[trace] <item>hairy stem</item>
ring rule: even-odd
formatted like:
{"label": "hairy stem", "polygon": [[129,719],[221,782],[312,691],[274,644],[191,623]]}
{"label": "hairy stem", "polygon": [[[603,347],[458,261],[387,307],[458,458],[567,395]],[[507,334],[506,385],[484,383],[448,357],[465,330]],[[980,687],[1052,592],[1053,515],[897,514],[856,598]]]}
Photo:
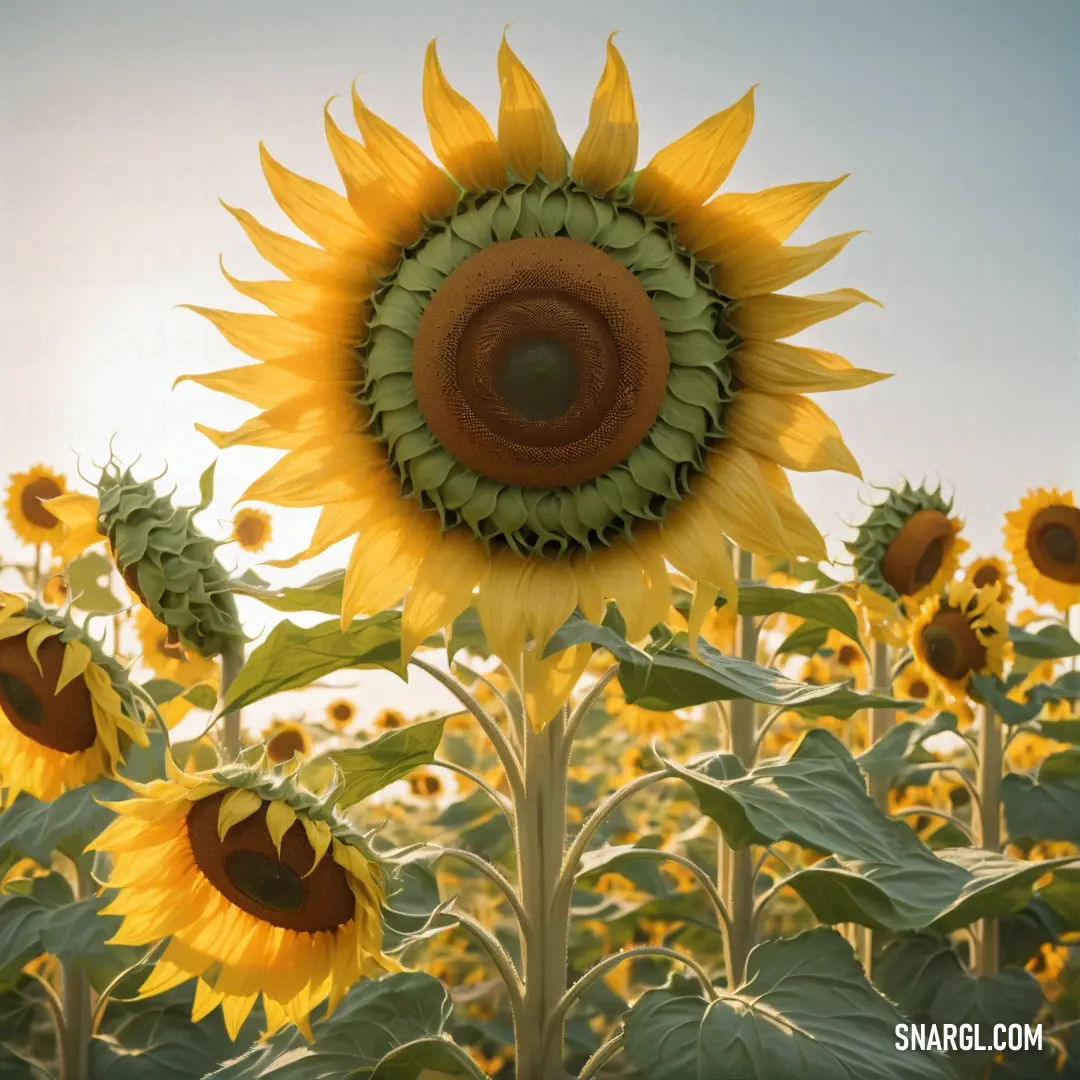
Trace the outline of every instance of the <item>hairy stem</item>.
{"label": "hairy stem", "polygon": [[564,767],[568,768],[571,754],[573,741],[578,729],[594,703],[602,694],[605,688],[618,674],[618,665],[613,665],[597,679],[570,714],[563,737],[563,761]]}
{"label": "hairy stem", "polygon": [[530,920],[512,884],[497,868],[481,856],[467,850],[455,848],[444,848],[438,853],[438,858],[452,857],[473,867],[495,885],[513,910],[521,928],[523,935],[528,936],[530,929]]}
{"label": "hairy stem", "polygon": [[[244,664],[245,658],[242,644],[228,646],[221,655],[221,682],[218,705],[219,709],[224,706],[229,689]],[[223,716],[222,748],[226,762],[234,762],[242,750],[241,731],[241,712],[237,710]]]}
{"label": "hairy stem", "polygon": [[486,793],[507,818],[512,827],[514,815],[513,807],[509,800],[481,777],[465,767],[453,762],[441,759],[437,759],[432,762],[431,767],[436,768],[441,768],[459,775],[465,778]]}
{"label": "hairy stem", "polygon": [[578,1076],[577,1080],[591,1080],[599,1075],[604,1066],[622,1051],[624,1036],[620,1033],[609,1039],[599,1047],[587,1061]]}
{"label": "hairy stem", "polygon": [[[63,1069],[61,1080],[89,1080],[89,1059],[92,1019],[91,987],[85,971],[78,963],[70,962],[62,965],[62,983],[63,1033],[64,1046],[62,1055]],[[76,885],[74,890],[77,899],[93,894],[93,881],[89,874],[76,862]]]}
{"label": "hairy stem", "polygon": [[[995,853],[1000,851],[1002,840],[1001,809],[1000,793],[1002,777],[1003,758],[1001,725],[994,711],[984,704],[981,711],[979,737],[979,834],[982,847]],[[987,918],[980,921],[979,971],[983,975],[996,975],[999,965],[998,920]]]}

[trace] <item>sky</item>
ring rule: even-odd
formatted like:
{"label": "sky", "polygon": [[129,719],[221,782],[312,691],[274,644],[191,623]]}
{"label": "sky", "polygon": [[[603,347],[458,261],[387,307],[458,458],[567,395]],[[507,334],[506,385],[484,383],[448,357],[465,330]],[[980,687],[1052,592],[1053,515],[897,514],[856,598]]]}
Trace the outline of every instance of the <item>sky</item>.
{"label": "sky", "polygon": [[[807,292],[854,285],[881,301],[814,328],[797,339],[896,376],[871,388],[818,398],[838,423],[871,485],[926,478],[952,489],[975,555],[999,550],[1002,516],[1032,486],[1076,487],[1080,477],[1080,228],[1080,6],[1070,0],[905,0],[904,4],[842,0],[489,3],[251,2],[5,1],[0,18],[0,475],[43,461],[75,477],[107,457],[110,438],[125,461],[140,455],[148,474],[167,464],[183,498],[216,452],[192,424],[231,429],[252,410],[175,378],[245,362],[186,303],[256,311],[224,282],[217,257],[238,277],[272,277],[217,199],[246,208],[274,229],[294,232],[270,198],[258,164],[259,139],[284,165],[341,189],[323,134],[323,103],[351,131],[348,96],[352,80],[369,106],[429,149],[419,94],[424,47],[435,36],[446,75],[494,122],[497,112],[496,50],[505,24],[515,50],[542,86],[570,148],[581,134],[612,29],[633,81],[640,126],[639,162],[758,83],[755,130],[724,190],[743,190],[852,173],[792,239],[804,243],[857,228],[869,231],[808,282]],[[873,490],[837,473],[794,477],[796,492],[836,550]],[[265,450],[230,450],[218,464],[218,493],[206,526],[227,521],[233,500],[273,459]],[[276,512],[271,558],[305,547],[312,513]],[[311,569],[290,572],[296,582],[345,560],[339,549]],[[0,520],[0,551],[12,553],[13,535]]]}

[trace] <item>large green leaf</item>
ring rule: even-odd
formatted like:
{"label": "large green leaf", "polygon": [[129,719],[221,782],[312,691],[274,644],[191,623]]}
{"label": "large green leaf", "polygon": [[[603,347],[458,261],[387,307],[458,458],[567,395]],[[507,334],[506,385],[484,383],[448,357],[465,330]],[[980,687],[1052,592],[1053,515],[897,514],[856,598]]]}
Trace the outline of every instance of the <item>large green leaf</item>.
{"label": "large green leaf", "polygon": [[321,575],[302,586],[277,589],[266,586],[261,586],[238,580],[234,581],[229,588],[237,594],[252,597],[278,611],[289,612],[309,611],[338,616],[341,611],[345,572],[340,570]]}
{"label": "large green leaf", "polygon": [[739,585],[739,614],[751,616],[764,616],[776,613],[787,613],[835,629],[856,643],[860,643],[858,622],[853,610],[844,597],[837,593],[819,592],[806,592],[799,590],[761,585]]}
{"label": "large green leaf", "polygon": [[117,598],[111,587],[114,566],[111,560],[99,551],[88,551],[72,561],[66,571],[73,606],[83,612],[94,614],[113,614],[125,607],[125,602]]}
{"label": "large green leaf", "polygon": [[347,668],[383,667],[400,675],[403,671],[400,652],[401,638],[401,614],[392,611],[354,622],[344,632],[337,618],[309,628],[300,627],[287,620],[276,625],[266,639],[252,652],[231,687],[222,711],[227,712],[242,708],[279,692],[301,688],[334,671]]}
{"label": "large green leaf", "polygon": [[829,628],[824,624],[808,621],[800,625],[787,636],[776,650],[776,656],[793,655],[813,656],[823,648],[828,638]]}
{"label": "large green leaf", "polygon": [[902,1019],[897,1010],[868,983],[848,944],[835,932],[820,927],[787,939],[774,940],[755,947],[748,958],[746,982],[735,991],[711,1003],[692,993],[692,984],[678,979],[671,986],[646,992],[625,1017],[624,1052],[647,1080],[845,1080],[885,1076],[892,1080],[950,1080],[951,1074],[945,1059],[922,1053],[900,1053],[895,1046],[895,1028]]}
{"label": "large green leaf", "polygon": [[382,1059],[371,1074],[371,1080],[447,1080],[458,1077],[476,1078],[486,1080],[486,1076],[472,1060],[465,1051],[446,1038],[436,1037],[427,1037],[402,1046],[392,1051]]}
{"label": "large green leaf", "polygon": [[205,1078],[215,1080],[327,1080],[360,1080],[371,1077],[379,1063],[396,1049],[416,1041],[441,1036],[450,1018],[452,1006],[447,990],[439,981],[421,972],[406,972],[360,983],[351,990],[334,1014],[313,1024],[314,1043],[309,1045],[295,1028],[284,1029],[262,1044]]}
{"label": "large green leaf", "polygon": [[925,722],[905,721],[890,728],[887,733],[857,758],[858,764],[868,776],[890,786],[909,766],[929,763],[937,759],[931,753],[923,748],[923,743],[932,736],[947,731],[957,731],[956,717],[946,711]]}
{"label": "large green leaf", "polygon": [[1007,696],[1008,686],[992,675],[974,675],[971,680],[971,686],[976,695],[988,704],[1007,725],[1015,725],[1027,723],[1037,717],[1045,704],[1076,699],[1080,694],[1080,671],[1066,673],[1053,683],[1043,683],[1035,685],[1027,692],[1025,701],[1017,702]]}
{"label": "large green leaf", "polygon": [[1038,897],[1049,906],[1060,919],[1064,930],[1073,932],[1080,931],[1080,864],[1076,868],[1066,867],[1055,872],[1053,880],[1039,890]]}
{"label": "large green leaf", "polygon": [[831,856],[788,877],[785,882],[800,895],[820,921],[831,924],[853,922],[880,930],[900,932],[923,928],[944,933],[964,927],[983,917],[1005,916],[1021,910],[1031,897],[1033,887],[1041,876],[1072,860],[1062,859],[1031,863],[975,848],[944,849],[933,853],[923,848],[907,852],[902,860],[882,862]]}
{"label": "large green leaf", "polygon": [[458,652],[463,650],[483,658],[490,656],[490,649],[477,610],[471,606],[456,618],[452,624],[447,649],[448,663],[452,662]]}
{"label": "large green leaf", "polygon": [[1036,778],[1020,773],[1009,773],[1002,779],[1001,796],[1008,835],[1013,840],[1057,840],[1080,843],[1080,748],[1074,748],[1048,756],[1042,763]]}
{"label": "large green leaf", "polygon": [[939,988],[947,981],[965,970],[960,958],[952,943],[943,935],[919,933],[899,936],[888,943],[873,968],[873,982],[895,1004],[908,1021],[921,1021],[927,1018]]}
{"label": "large green leaf", "polygon": [[646,662],[647,655],[626,642],[625,633],[620,633],[611,623],[618,610],[610,606],[605,622],[599,625],[589,622],[580,612],[575,611],[552,637],[542,653],[545,658],[572,646],[588,643],[597,648],[605,648],[618,659],[633,662]]}
{"label": "large green leaf", "polygon": [[628,702],[649,709],[668,711],[720,700],[744,698],[774,707],[781,707],[810,716],[829,716],[845,719],[862,708],[885,708],[914,711],[921,707],[920,703],[854,690],[848,684],[808,685],[789,678],[778,671],[735,657],[726,657],[703,640],[699,641],[701,662],[689,655],[685,635],[679,633],[663,649],[651,654],[641,653],[620,662],[619,680]]}
{"label": "large green leaf", "polygon": [[359,802],[418,768],[432,763],[442,738],[447,716],[428,720],[415,722],[405,727],[387,732],[372,742],[361,747],[333,751],[325,757],[337,763],[343,773],[345,782],[338,799],[338,807],[346,808]]}
{"label": "large green leaf", "polygon": [[1009,635],[1015,654],[1036,660],[1059,659],[1080,655],[1080,643],[1075,640],[1064,626],[1055,623],[1043,627],[1034,633],[1015,626],[1009,627]]}

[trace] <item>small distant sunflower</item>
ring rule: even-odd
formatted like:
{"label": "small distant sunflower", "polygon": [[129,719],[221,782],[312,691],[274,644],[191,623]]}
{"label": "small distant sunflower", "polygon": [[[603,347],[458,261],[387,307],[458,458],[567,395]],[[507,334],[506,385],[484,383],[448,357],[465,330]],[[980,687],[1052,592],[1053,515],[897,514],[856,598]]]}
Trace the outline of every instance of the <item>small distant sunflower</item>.
{"label": "small distant sunflower", "polygon": [[1009,578],[1009,567],[1003,560],[994,556],[987,556],[973,560],[967,567],[965,571],[965,579],[978,588],[995,584],[1000,584],[999,600],[1004,608],[1008,608],[1012,598],[1012,588]]}
{"label": "small distant sunflower", "polygon": [[310,1041],[309,1013],[324,1000],[332,1012],[355,981],[398,967],[382,953],[381,868],[373,853],[326,802],[297,787],[291,778],[236,766],[195,774],[181,772],[167,755],[167,779],[128,785],[138,796],[108,805],[119,816],[88,848],[112,854],[114,867],[107,885],[119,891],[104,913],[123,916],[123,923],[110,943],[143,946],[171,937],[163,956],[140,989],[143,996],[157,995],[194,978],[198,979],[193,1015],[196,1022],[221,1005],[228,1033],[235,1038],[261,993],[269,1033],[292,1021]]}
{"label": "small distant sunflower", "polygon": [[854,641],[835,630],[830,630],[825,645],[831,652],[828,662],[830,673],[830,682],[853,680],[856,688],[864,688],[868,683],[869,670],[865,654]]}
{"label": "small distant sunflower", "polygon": [[354,704],[346,699],[337,699],[329,704],[326,709],[326,720],[329,725],[339,731],[345,731],[356,718],[357,710]]}
{"label": "small distant sunflower", "polygon": [[806,659],[800,670],[798,676],[799,681],[812,685],[827,685],[833,682],[828,664],[818,654]]}
{"label": "small distant sunflower", "polygon": [[62,573],[52,573],[42,587],[41,596],[42,602],[51,608],[62,608],[67,602],[70,595],[70,589],[66,576]]}
{"label": "small distant sunflower", "polygon": [[12,474],[7,491],[6,506],[6,516],[16,535],[24,543],[34,545],[47,543],[53,546],[63,538],[64,527],[55,515],[42,506],[42,501],[62,496],[66,490],[66,480],[64,476],[53,471],[42,465],[35,465],[28,472]]}
{"label": "small distant sunflower", "polygon": [[1053,605],[1063,612],[1080,602],[1080,510],[1075,506],[1072,492],[1059,493],[1056,489],[1030,490],[1022,500],[1019,508],[1006,514],[1005,545],[1016,569],[1018,580],[1037,603]]}
{"label": "small distant sunflower", "polygon": [[876,593],[894,602],[902,601],[908,611],[917,610],[923,600],[942,591],[956,573],[960,556],[969,546],[959,536],[963,523],[952,515],[952,503],[941,495],[940,490],[932,491],[905,483],[901,489],[888,491],[883,502],[875,506],[859,529],[854,541],[846,545],[854,560],[853,566],[858,581]]}
{"label": "small distant sunflower", "polygon": [[217,684],[219,678],[216,663],[212,660],[186,649],[180,643],[170,643],[169,629],[155,618],[152,612],[143,605],[134,610],[134,626],[141,648],[142,660],[158,677],[166,679],[186,688],[202,683]]}
{"label": "small distant sunflower", "polygon": [[238,510],[233,519],[232,538],[246,551],[256,553],[262,551],[270,541],[272,533],[271,516],[264,511],[246,507]]}
{"label": "small distant sunflower", "polygon": [[413,771],[407,778],[411,794],[415,797],[422,798],[433,798],[443,794],[444,786],[440,777],[431,771],[422,768]]}
{"label": "small distant sunflower", "polygon": [[398,729],[404,727],[408,722],[404,714],[397,710],[392,708],[387,708],[380,711],[376,716],[374,720],[374,727],[381,732],[386,732]]}
{"label": "small distant sunflower", "polygon": [[944,708],[944,699],[936,681],[928,677],[913,664],[907,663],[893,680],[892,688],[893,696],[908,700],[916,700],[923,703],[922,708],[908,716],[913,719],[930,719]]}
{"label": "small distant sunflower", "polygon": [[952,581],[944,595],[926,600],[912,624],[910,642],[913,658],[912,666],[925,678],[936,684],[949,700],[964,700],[971,674],[1002,674],[1008,642],[1008,627],[1003,609],[997,598],[999,586],[993,585],[978,589],[969,582]]}
{"label": "small distant sunflower", "polygon": [[9,800],[22,790],[42,800],[52,800],[65,791],[114,772],[131,743],[146,747],[148,741],[134,695],[124,671],[69,619],[24,598],[0,592],[0,786],[7,788]]}
{"label": "small distant sunflower", "polygon": [[475,602],[492,650],[516,671],[530,643],[536,651],[524,679],[532,723],[540,728],[556,714],[590,650],[538,659],[547,642],[576,607],[596,623],[615,600],[635,641],[665,619],[670,605],[669,564],[695,584],[691,642],[720,591],[736,604],[736,582],[723,537],[750,551],[788,557],[825,558],[822,536],[795,500],[784,470],[860,472],[837,428],[808,394],[865,386],[883,377],[825,351],[787,344],[785,338],[870,300],[854,288],[801,297],[780,292],[838,256],[854,232],[802,246],[784,242],[839,181],[786,185],[751,194],[718,194],[750,135],[754,113],[752,91],[668,146],[637,172],[638,126],[629,74],[611,39],[583,138],[569,155],[541,89],[504,39],[497,57],[501,95],[497,131],[448,83],[432,41],[425,57],[422,98],[432,144],[445,170],[352,95],[360,142],[324,113],[327,142],[344,184],[344,195],[286,169],[262,148],[262,165],[275,201],[313,245],[274,233],[242,210],[231,210],[259,252],[289,280],[229,282],[274,315],[193,308],[257,364],[187,378],[266,410],[231,433],[199,427],[219,447],[272,446],[285,455],[247,489],[242,499],[322,511],[310,545],[287,566],[356,536],[344,584],[342,622],[404,603],[402,649],[405,656]]}
{"label": "small distant sunflower", "polygon": [[313,744],[312,738],[302,723],[290,720],[275,719],[264,732],[262,739],[265,745],[267,757],[272,764],[279,764],[292,760],[297,753],[304,760],[310,755]]}

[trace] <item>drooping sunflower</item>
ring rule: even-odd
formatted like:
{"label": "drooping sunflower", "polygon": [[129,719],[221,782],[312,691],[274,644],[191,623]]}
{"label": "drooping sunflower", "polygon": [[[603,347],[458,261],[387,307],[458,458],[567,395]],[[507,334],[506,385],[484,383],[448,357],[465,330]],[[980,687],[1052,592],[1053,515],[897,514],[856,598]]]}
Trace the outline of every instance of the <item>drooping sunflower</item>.
{"label": "drooping sunflower", "polygon": [[952,501],[944,498],[939,489],[931,491],[923,487],[914,488],[906,482],[901,489],[888,490],[884,500],[875,506],[858,530],[855,540],[846,545],[853,558],[853,567],[857,580],[875,593],[894,602],[902,602],[908,613],[917,610],[924,600],[943,591],[956,572],[960,556],[969,546],[959,535],[964,523],[952,514]]}
{"label": "drooping sunflower", "polygon": [[263,733],[262,739],[264,743],[267,757],[272,764],[280,764],[292,760],[297,753],[305,759],[310,755],[313,743],[311,736],[302,723],[284,719],[275,719]]}
{"label": "drooping sunflower", "polygon": [[[450,87],[431,43],[424,64],[422,97],[431,140],[445,171],[353,94],[358,142],[325,113],[326,134],[346,195],[292,173],[262,149],[262,165],[276,202],[313,245],[273,232],[242,210],[231,210],[258,250],[288,280],[231,283],[273,316],[194,308],[258,364],[188,378],[263,410],[232,433],[199,427],[218,447],[253,444],[287,452],[242,498],[283,506],[323,508],[310,546],[287,566],[356,536],[344,586],[342,621],[403,603],[404,654],[476,601],[491,648],[514,666],[530,639],[538,652],[575,607],[598,622],[609,599],[618,603],[634,639],[665,618],[671,599],[666,561],[697,584],[690,641],[721,590],[735,603],[735,580],[722,537],[760,553],[821,559],[826,554],[820,534],[793,497],[784,470],[859,472],[836,427],[806,394],[866,385],[882,377],[830,353],[786,344],[785,338],[870,299],[853,288],[804,297],[777,293],[834,258],[854,233],[800,247],[783,243],[839,180],[714,197],[748,138],[754,116],[752,91],[655,155],[636,173],[637,119],[627,70],[611,41],[584,135],[571,158],[540,88],[503,39],[498,58],[501,97],[497,136],[476,108]],[[526,681],[566,687],[588,662],[588,647],[526,665]],[[539,698],[545,710],[558,711],[558,694]]]}
{"label": "drooping sunflower", "polygon": [[143,747],[148,741],[137,702],[124,671],[66,616],[12,594],[0,592],[0,787],[6,788],[9,801],[23,790],[41,800],[53,800],[65,790],[80,786],[115,771],[132,742]]}
{"label": "drooping sunflower", "polygon": [[42,465],[36,465],[24,473],[12,474],[7,490],[5,509],[8,520],[17,537],[24,543],[34,545],[46,543],[56,545],[63,537],[64,527],[54,514],[42,506],[42,501],[63,495],[66,490],[66,478]]}
{"label": "drooping sunflower", "polygon": [[261,552],[270,541],[272,533],[271,516],[264,511],[249,507],[239,508],[233,519],[232,536],[243,550],[253,553]]}
{"label": "drooping sunflower", "polygon": [[327,803],[297,786],[290,777],[237,764],[210,772],[186,774],[166,756],[167,779],[129,785],[138,797],[107,805],[119,815],[88,848],[111,853],[114,866],[107,885],[120,891],[104,912],[125,917],[113,944],[146,945],[171,937],[163,956],[140,989],[142,997],[162,993],[195,977],[198,981],[192,1018],[197,1021],[220,1005],[230,1034],[234,1039],[261,993],[270,1033],[291,1021],[310,1039],[309,1012],[325,1000],[331,1012],[356,980],[398,967],[382,954],[381,869],[373,853]]}
{"label": "drooping sunflower", "polygon": [[1004,608],[1008,608],[1012,598],[1012,588],[1009,578],[1009,566],[1002,560],[994,556],[987,556],[972,560],[965,570],[965,579],[978,588],[999,583],[1000,589],[998,598]]}
{"label": "drooping sunflower", "polygon": [[1006,513],[1005,546],[1012,559],[1019,581],[1037,603],[1051,604],[1063,612],[1080,602],[1080,510],[1075,506],[1072,492],[1059,493],[1056,489],[1030,490],[1022,500],[1019,509]]}
{"label": "drooping sunflower", "polygon": [[329,704],[326,709],[326,720],[329,725],[339,731],[344,731],[351,725],[357,714],[356,705],[345,699],[337,699]]}
{"label": "drooping sunflower", "polygon": [[936,715],[944,706],[944,700],[940,688],[935,681],[930,679],[913,664],[907,663],[894,678],[892,685],[893,696],[900,698],[919,701],[923,703],[921,708],[915,713],[907,714],[913,719],[929,719]]}
{"label": "drooping sunflower", "polygon": [[966,581],[952,581],[944,594],[925,601],[911,627],[910,644],[913,660],[911,665],[922,678],[937,686],[945,698],[951,701],[964,701],[971,675],[990,673],[1001,676],[1008,646],[1008,626],[1003,609],[998,599],[999,585],[991,585],[979,588]]}

